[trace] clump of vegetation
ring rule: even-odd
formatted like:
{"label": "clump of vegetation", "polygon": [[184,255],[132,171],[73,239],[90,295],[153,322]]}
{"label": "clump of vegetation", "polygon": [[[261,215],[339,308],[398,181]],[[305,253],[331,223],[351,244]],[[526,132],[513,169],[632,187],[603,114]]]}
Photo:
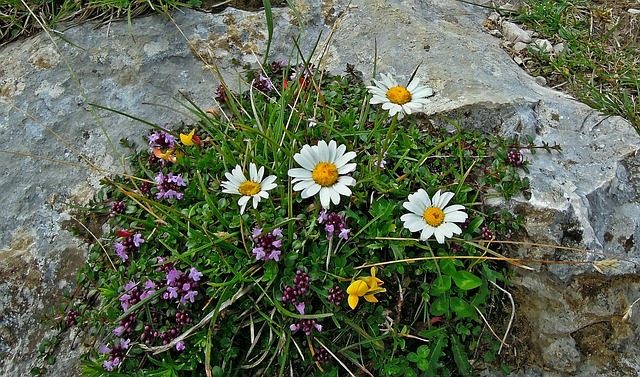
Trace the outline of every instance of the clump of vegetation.
{"label": "clump of vegetation", "polygon": [[[217,92],[219,107],[205,111],[186,99],[184,104],[194,116],[194,122],[154,126],[129,158],[130,173],[104,178],[104,188],[86,215],[106,217],[109,231],[92,246],[87,265],[78,276],[79,290],[66,310],[60,329],[77,328],[88,334],[88,352],[82,370],[87,376],[304,375],[364,374],[374,376],[467,375],[478,360],[493,362],[503,341],[487,330],[490,308],[503,297],[498,287],[508,284],[507,262],[497,240],[511,238],[518,232],[521,220],[516,214],[484,207],[483,203],[491,194],[508,198],[528,188],[524,174],[533,144],[458,129],[454,132],[423,127],[414,116],[434,92],[414,79],[405,87],[388,75],[367,88],[351,65],[344,76],[331,76],[307,63],[275,62],[247,73],[248,89],[236,94],[222,82]],[[134,148],[139,141],[126,140]]]}

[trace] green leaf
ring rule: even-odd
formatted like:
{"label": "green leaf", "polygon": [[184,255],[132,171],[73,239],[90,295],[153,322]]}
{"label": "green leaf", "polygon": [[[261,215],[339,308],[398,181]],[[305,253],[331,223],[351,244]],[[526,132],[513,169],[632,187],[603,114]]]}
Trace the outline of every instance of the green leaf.
{"label": "green leaf", "polygon": [[417,354],[419,358],[424,358],[428,357],[430,351],[428,346],[426,345],[420,345],[422,346],[418,347]]}
{"label": "green leaf", "polygon": [[482,284],[482,280],[478,277],[466,271],[462,270],[460,271],[456,271],[456,273],[451,275],[456,285],[459,288],[463,290],[470,290],[478,287]]}
{"label": "green leaf", "polygon": [[433,281],[430,291],[431,294],[437,296],[441,295],[447,291],[451,289],[452,282],[451,281],[451,277],[446,275],[441,275]]}
{"label": "green leaf", "polygon": [[430,307],[430,313],[435,316],[440,316],[448,312],[449,306],[449,302],[446,298],[440,297],[434,301]]}
{"label": "green leaf", "polygon": [[407,359],[412,362],[417,363],[419,360],[419,358],[417,354],[412,352],[407,355]]}
{"label": "green leaf", "polygon": [[471,317],[475,316],[476,312],[473,306],[472,306],[464,300],[460,298],[456,297],[452,297],[450,300],[450,307],[453,312],[455,312],[458,317],[465,318]]}
{"label": "green leaf", "polygon": [[431,354],[429,358],[428,369],[426,375],[430,376],[434,376],[438,375],[437,369],[440,365],[440,360],[444,355],[443,349],[447,344],[447,334],[443,334],[442,336],[431,340],[433,341],[431,345],[433,347]]}
{"label": "green leaf", "polygon": [[455,334],[452,334],[450,338],[451,338],[451,348],[456,366],[460,375],[469,375],[471,371],[471,366],[469,362],[468,357],[465,352],[458,338]]}
{"label": "green leaf", "polygon": [[419,360],[417,363],[418,368],[423,371],[425,371],[430,368],[429,367],[430,365],[428,360],[426,359],[419,359]]}

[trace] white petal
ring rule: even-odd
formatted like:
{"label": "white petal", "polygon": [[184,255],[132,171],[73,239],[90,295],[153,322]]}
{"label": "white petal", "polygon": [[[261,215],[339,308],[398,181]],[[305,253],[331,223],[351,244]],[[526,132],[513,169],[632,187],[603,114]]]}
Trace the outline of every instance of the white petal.
{"label": "white petal", "polygon": [[275,175],[271,175],[264,179],[260,184],[262,189],[265,190],[270,190],[278,186],[277,185],[275,182],[276,178],[277,179]]}
{"label": "white petal", "polygon": [[419,86],[420,81],[419,79],[414,77],[406,88],[411,94],[412,96],[413,97],[415,89]]}
{"label": "white petal", "polygon": [[356,184],[356,180],[352,177],[348,176],[340,176],[338,180],[338,183],[348,186],[353,186]]}
{"label": "white petal", "polygon": [[309,180],[312,176],[312,172],[309,170],[302,168],[293,168],[288,170],[288,174],[290,177],[297,178],[309,178]]}
{"label": "white petal", "polygon": [[331,140],[328,145],[328,149],[327,162],[334,162],[336,158],[337,152],[337,145],[335,141],[336,140]]}
{"label": "white petal", "polygon": [[422,231],[420,236],[421,240],[427,241],[434,233],[435,229],[432,227],[427,225]]}
{"label": "white petal", "polygon": [[[423,189],[419,189],[413,196],[415,202],[417,200],[418,204],[425,209],[431,207],[432,203],[427,192]],[[412,200],[411,196],[409,199]]]}
{"label": "white petal", "polygon": [[421,230],[428,226],[427,225],[423,218],[412,213],[408,213],[401,216],[401,220],[405,222],[404,227],[408,229],[412,232],[420,231]]}
{"label": "white petal", "polygon": [[254,196],[253,197],[253,205],[254,209],[257,209],[258,205],[258,203],[259,203],[261,199],[260,196],[256,195]]}
{"label": "white petal", "polygon": [[468,215],[466,213],[459,211],[453,211],[455,212],[446,213],[445,211],[445,217],[444,221],[447,222],[463,222],[467,219]]}
{"label": "white petal", "polygon": [[313,185],[317,185],[318,184],[311,180],[302,180],[295,184],[294,183],[293,190],[296,191],[302,191]]}
{"label": "white petal", "polygon": [[419,204],[413,201],[403,202],[403,207],[418,216],[422,216],[423,215],[426,208],[422,208]]}
{"label": "white petal", "polygon": [[455,234],[460,234],[462,233],[462,229],[456,224],[455,223],[445,222],[438,229],[442,228],[444,234],[449,238],[450,238]]}
{"label": "white petal", "polygon": [[323,208],[329,208],[331,196],[330,195],[328,188],[324,187],[322,187],[319,192],[321,204]]}
{"label": "white petal", "polygon": [[338,205],[340,202],[340,194],[332,187],[327,187],[327,191],[329,194],[331,198],[331,201],[335,204],[333,205]]}
{"label": "white petal", "polygon": [[314,184],[305,188],[302,192],[301,196],[306,199],[315,195],[320,191],[322,187],[318,184]]}
{"label": "white petal", "polygon": [[453,204],[455,205],[451,205],[443,209],[443,211],[445,214],[457,211],[464,211],[465,209],[465,207],[461,205],[457,204]]}
{"label": "white petal", "polygon": [[352,192],[347,186],[339,182],[336,182],[332,187],[333,189],[341,195],[349,197],[350,195],[351,197]]}
{"label": "white petal", "polygon": [[329,161],[328,159],[329,155],[328,146],[325,140],[320,140],[317,145],[316,147],[318,160],[320,162],[325,162]]}
{"label": "white petal", "polygon": [[294,155],[294,160],[301,166],[305,169],[311,171],[315,168],[315,164],[311,158],[306,154],[304,154],[298,153]]}
{"label": "white petal", "polygon": [[412,98],[415,99],[428,97],[433,95],[433,89],[429,87],[425,86],[422,86],[412,93]]}
{"label": "white petal", "polygon": [[443,244],[445,240],[443,233],[441,232],[439,228],[434,230],[434,234],[438,243]]}
{"label": "white petal", "polygon": [[255,182],[259,182],[259,180],[257,178],[257,171],[256,166],[254,163],[250,163],[249,167],[250,179],[251,181]]}
{"label": "white petal", "polygon": [[356,152],[352,151],[346,153],[337,159],[334,163],[338,169],[339,169],[344,166],[351,160],[357,156]]}
{"label": "white petal", "polygon": [[433,205],[441,209],[444,209],[448,203],[454,196],[455,194],[451,192],[447,192],[441,193],[440,190],[434,195],[433,200]]}

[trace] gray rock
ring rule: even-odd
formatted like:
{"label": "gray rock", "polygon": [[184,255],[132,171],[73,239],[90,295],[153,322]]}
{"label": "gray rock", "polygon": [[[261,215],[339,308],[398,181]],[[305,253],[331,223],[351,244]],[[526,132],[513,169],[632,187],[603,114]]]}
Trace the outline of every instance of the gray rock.
{"label": "gray rock", "polygon": [[528,43],[520,42],[516,42],[515,44],[514,42],[513,49],[516,51],[521,51],[527,48],[529,45]]}
{"label": "gray rock", "polygon": [[[289,9],[274,9],[275,33],[271,53],[273,59],[291,58],[296,50],[290,41],[300,33],[298,25],[305,25],[299,43],[306,55],[321,34],[314,62],[338,74],[350,63],[371,80],[374,60],[373,40],[378,41],[377,69],[406,80],[419,64],[417,76],[437,91],[426,114],[443,113],[460,120],[463,127],[510,136],[533,135],[537,143],[561,144],[563,152],[529,154],[531,195],[500,204],[525,215],[526,244],[515,247],[514,254],[523,258],[578,262],[574,264],[530,264],[534,271],[517,270],[512,290],[519,308],[511,344],[522,338],[533,363],[521,375],[608,375],[639,369],[638,314],[625,323],[620,318],[638,293],[638,199],[640,139],[626,120],[604,116],[562,94],[536,84],[499,46],[499,41],[483,32],[484,9],[457,1],[377,0],[297,0],[300,20]],[[85,246],[66,229],[72,219],[71,204],[85,205],[99,186],[99,178],[113,170],[121,172],[119,140],[126,137],[136,141],[147,126],[110,112],[90,107],[93,102],[160,124],[172,124],[185,116],[157,104],[180,108],[174,100],[183,91],[201,107],[211,108],[218,80],[211,68],[217,66],[228,83],[237,83],[238,62],[253,64],[262,60],[267,38],[263,15],[229,9],[218,15],[183,10],[174,14],[175,25],[158,15],[134,20],[131,31],[126,23],[112,23],[107,29],[84,25],[64,31],[65,38],[81,48],[56,40],[59,49],[43,36],[11,44],[0,50],[4,61],[0,73],[0,137],[14,154],[3,154],[0,185],[5,196],[5,217],[0,226],[0,272],[8,278],[0,284],[0,375],[24,377],[35,363],[38,342],[52,331],[39,326],[40,317],[62,301],[61,290],[73,288],[76,271],[83,262]],[[82,349],[77,344],[62,349],[69,363],[57,363],[49,376],[77,376],[77,355]],[[515,25],[509,40],[527,42],[530,35]],[[595,343],[589,334],[602,334],[607,340]],[[605,260],[617,260],[616,268],[607,268]],[[597,261],[604,274],[597,273],[593,263]],[[91,162],[96,168],[84,169]]]}
{"label": "gray rock", "polygon": [[546,53],[550,53],[554,51],[554,48],[550,41],[546,39],[538,39],[540,38],[533,40],[533,46],[539,50],[540,51]]}
{"label": "gray rock", "polygon": [[531,37],[529,33],[521,28],[516,24],[509,21],[504,21],[501,26],[502,26],[502,33],[507,41],[513,42],[513,43],[517,42],[530,43],[531,41]]}

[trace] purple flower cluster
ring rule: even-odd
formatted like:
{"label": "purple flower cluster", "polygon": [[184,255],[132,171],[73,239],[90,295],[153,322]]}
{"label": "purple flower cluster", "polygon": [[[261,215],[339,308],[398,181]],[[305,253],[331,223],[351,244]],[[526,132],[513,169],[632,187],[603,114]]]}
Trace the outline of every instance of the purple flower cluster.
{"label": "purple flower cluster", "polygon": [[166,282],[167,290],[161,297],[166,300],[172,299],[176,299],[181,305],[185,305],[188,301],[192,303],[195,301],[195,298],[198,294],[197,288],[203,275],[193,266],[188,273],[181,272],[174,268],[173,268],[166,273]]}
{"label": "purple flower cluster", "polygon": [[114,248],[117,256],[121,258],[123,262],[127,261],[129,257],[129,253],[137,251],[144,242],[143,236],[139,233],[132,234],[130,231],[122,230],[116,233],[121,237],[121,241],[114,243]]}
{"label": "purple flower cluster", "polygon": [[310,278],[308,274],[300,270],[296,270],[296,275],[293,281],[294,285],[292,286],[286,286],[283,292],[283,297],[282,299],[283,303],[289,302],[293,304],[296,309],[300,314],[304,314],[305,304],[301,298],[310,288]]}
{"label": "purple flower cluster", "polygon": [[507,161],[513,165],[519,167],[523,165],[524,161],[524,150],[510,150],[507,155]]}
{"label": "purple flower cluster", "polygon": [[315,360],[321,363],[326,364],[330,362],[331,361],[331,357],[327,349],[323,346],[319,346],[316,350],[315,356]]}
{"label": "purple flower cluster", "polygon": [[339,286],[335,286],[335,287],[330,289],[327,297],[328,301],[337,306],[340,306],[345,297],[345,293],[344,292]]}
{"label": "purple flower cluster", "polygon": [[113,346],[113,348],[109,348],[108,345],[103,345],[98,348],[100,352],[105,354],[109,354],[109,358],[103,362],[104,369],[108,371],[112,371],[116,366],[120,365],[125,356],[125,351],[129,348],[130,340],[128,339],[120,339],[120,343]]}
{"label": "purple flower cluster", "polygon": [[142,289],[133,281],[126,284],[124,288],[125,292],[120,298],[122,309],[126,312],[130,306],[134,305],[144,299],[155,293],[156,284],[150,280],[149,280],[144,284],[144,288]]}
{"label": "purple flower cluster", "polygon": [[288,64],[286,60],[281,60],[283,61],[273,61],[271,64],[271,73],[275,76],[279,76],[282,74],[284,67]]}
{"label": "purple flower cluster", "polygon": [[486,240],[491,240],[493,237],[493,233],[491,229],[487,227],[482,227],[481,230],[481,237]]}
{"label": "purple flower cluster", "polygon": [[113,203],[113,204],[110,211],[109,217],[114,217],[118,214],[124,214],[126,210],[126,206],[124,202],[122,201],[117,201]]}
{"label": "purple flower cluster", "polygon": [[261,235],[262,231],[262,228],[255,228],[252,233],[252,238],[255,246],[251,252],[256,256],[256,260],[267,260],[271,259],[277,262],[281,254],[282,240],[283,235],[280,228],[276,228],[272,231]]}
{"label": "purple flower cluster", "polygon": [[66,323],[69,327],[77,324],[77,322],[78,312],[74,310],[69,310],[67,313],[66,319]]}
{"label": "purple flower cluster", "polygon": [[299,80],[301,84],[305,83],[310,80],[314,73],[313,72],[314,68],[313,65],[310,65],[305,68],[305,64],[299,64],[297,68],[293,69],[292,74],[291,72],[290,79],[292,80],[297,79]]}
{"label": "purple flower cluster", "polygon": [[183,193],[179,192],[180,188],[186,186],[185,182],[180,174],[174,176],[171,172],[165,175],[161,172],[155,177],[155,181],[157,184],[156,188],[158,188],[157,199],[163,199],[161,198],[170,199],[183,199]]}
{"label": "purple flower cluster", "polygon": [[333,212],[329,212],[324,208],[320,213],[318,220],[319,224],[325,223],[325,230],[327,233],[326,237],[330,240],[336,235],[341,239],[348,240],[350,229],[345,228],[346,224],[343,215]]}
{"label": "purple flower cluster", "polygon": [[151,149],[158,148],[162,150],[169,150],[174,148],[176,141],[175,137],[168,133],[164,131],[155,131],[150,135],[148,137],[149,145]]}
{"label": "purple flower cluster", "polygon": [[227,100],[227,96],[224,85],[222,84],[221,84],[217,87],[216,92],[216,96],[217,100],[223,103],[225,103]]}
{"label": "purple flower cluster", "polygon": [[252,81],[252,87],[262,92],[267,94],[273,90],[274,86],[269,78],[260,74],[258,78],[253,80]]}
{"label": "purple flower cluster", "polygon": [[294,332],[298,330],[302,330],[307,336],[310,335],[314,327],[318,331],[322,331],[322,325],[318,324],[315,319],[299,319],[297,323],[290,326],[290,331]]}

